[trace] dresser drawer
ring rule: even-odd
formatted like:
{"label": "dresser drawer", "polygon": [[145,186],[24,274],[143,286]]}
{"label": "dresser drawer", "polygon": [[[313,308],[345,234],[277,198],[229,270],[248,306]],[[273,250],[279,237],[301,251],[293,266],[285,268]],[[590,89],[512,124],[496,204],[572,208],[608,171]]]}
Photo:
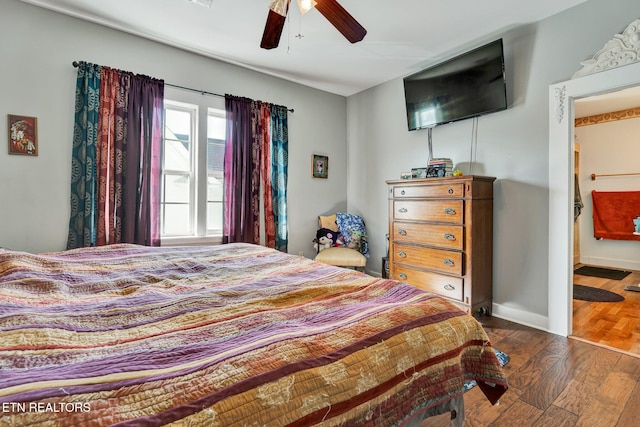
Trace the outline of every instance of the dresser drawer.
{"label": "dresser drawer", "polygon": [[454,197],[464,197],[464,184],[460,183],[453,183],[455,184],[431,185],[410,185],[404,186],[400,185],[393,187],[392,194],[394,198],[431,198]]}
{"label": "dresser drawer", "polygon": [[425,248],[399,244],[395,244],[390,255],[392,262],[415,266],[455,275],[463,275],[463,261],[462,263],[463,253],[438,249]]}
{"label": "dresser drawer", "polygon": [[410,200],[392,200],[393,208],[393,220],[413,220],[420,221],[443,222],[449,223],[462,224],[464,219],[463,210],[463,200],[433,200],[429,201],[423,200],[418,201]]}
{"label": "dresser drawer", "polygon": [[393,222],[392,227],[392,237],[394,241],[399,242],[415,243],[451,249],[462,250],[464,241],[463,234],[463,226],[459,225],[444,225],[424,223],[398,222]]}
{"label": "dresser drawer", "polygon": [[459,301],[463,301],[463,279],[444,275],[416,270],[396,265],[393,270],[393,279],[405,282],[420,289],[447,297]]}

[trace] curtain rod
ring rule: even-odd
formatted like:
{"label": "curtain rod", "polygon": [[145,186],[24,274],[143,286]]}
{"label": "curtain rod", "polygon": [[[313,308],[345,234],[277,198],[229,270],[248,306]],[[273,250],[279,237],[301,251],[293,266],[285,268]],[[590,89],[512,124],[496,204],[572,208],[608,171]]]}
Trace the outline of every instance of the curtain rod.
{"label": "curtain rod", "polygon": [[[220,94],[202,90],[195,89],[183,86],[171,84],[164,82],[165,86],[169,86],[175,88],[190,91],[199,93],[203,95],[207,95],[221,97],[225,98],[225,95]],[[75,61],[72,62],[73,67],[77,68],[79,66],[79,62]],[[294,112],[294,109],[290,109],[288,108],[287,110],[292,113]]]}
{"label": "curtain rod", "polygon": [[628,173],[608,174],[597,174],[597,175],[594,173],[595,174],[591,174],[591,180],[596,180],[597,177],[605,177],[624,176],[636,176],[640,175],[640,173]]}

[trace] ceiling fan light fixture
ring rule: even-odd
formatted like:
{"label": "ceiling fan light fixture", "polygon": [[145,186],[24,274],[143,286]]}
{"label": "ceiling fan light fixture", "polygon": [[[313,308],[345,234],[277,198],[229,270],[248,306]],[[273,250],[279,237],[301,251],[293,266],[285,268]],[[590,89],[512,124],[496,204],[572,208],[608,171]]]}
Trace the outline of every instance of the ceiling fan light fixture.
{"label": "ceiling fan light fixture", "polygon": [[188,0],[188,1],[210,8],[212,4],[213,0]]}
{"label": "ceiling fan light fixture", "polygon": [[284,17],[286,17],[287,16],[288,8],[290,1],[291,0],[271,0],[269,8],[272,11]]}
{"label": "ceiling fan light fixture", "polygon": [[[337,0],[298,0],[299,7],[301,11],[310,9],[315,7],[349,42],[354,43],[361,41],[367,33],[365,28],[339,4]],[[291,0],[271,0],[263,35],[259,46],[264,49],[274,49],[278,46],[287,17],[287,13]]]}
{"label": "ceiling fan light fixture", "polygon": [[302,15],[303,15],[310,10],[316,6],[317,2],[314,0],[298,0],[298,4],[301,16]]}

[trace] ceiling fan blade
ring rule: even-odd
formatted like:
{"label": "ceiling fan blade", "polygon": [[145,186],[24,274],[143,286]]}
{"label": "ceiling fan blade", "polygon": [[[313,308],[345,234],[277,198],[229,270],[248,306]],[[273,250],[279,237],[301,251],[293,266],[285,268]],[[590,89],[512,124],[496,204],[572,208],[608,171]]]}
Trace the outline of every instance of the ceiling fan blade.
{"label": "ceiling fan blade", "polygon": [[366,29],[359,24],[336,0],[316,0],[317,2],[316,9],[337,29],[352,43],[355,43],[361,41],[367,33]]}
{"label": "ceiling fan blade", "polygon": [[272,10],[269,10],[268,16],[260,46],[261,48],[268,49],[272,49],[277,47],[279,43],[283,29],[285,23],[286,17],[281,15],[277,13]]}

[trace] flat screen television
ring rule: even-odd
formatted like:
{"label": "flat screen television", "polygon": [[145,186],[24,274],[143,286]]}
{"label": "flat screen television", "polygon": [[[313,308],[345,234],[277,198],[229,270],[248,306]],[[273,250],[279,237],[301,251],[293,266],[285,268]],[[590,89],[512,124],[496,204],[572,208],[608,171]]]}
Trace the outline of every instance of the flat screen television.
{"label": "flat screen television", "polygon": [[506,84],[502,38],[404,78],[404,84],[408,130],[422,129],[502,110],[507,109]]}

